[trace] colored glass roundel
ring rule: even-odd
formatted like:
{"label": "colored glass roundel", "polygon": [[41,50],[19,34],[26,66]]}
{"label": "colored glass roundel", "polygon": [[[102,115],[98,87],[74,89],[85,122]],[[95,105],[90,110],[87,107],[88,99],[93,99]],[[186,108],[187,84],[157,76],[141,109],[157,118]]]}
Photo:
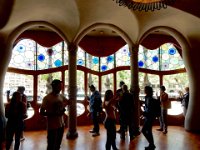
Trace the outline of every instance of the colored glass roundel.
{"label": "colored glass roundel", "polygon": [[38,57],[38,60],[42,62],[45,60],[45,56],[42,54],[41,53]]}
{"label": "colored glass roundel", "polygon": [[58,59],[54,62],[54,64],[57,68],[58,67],[62,66],[62,61]]}
{"label": "colored glass roundel", "polygon": [[168,51],[169,54],[172,55],[176,54],[176,49],[172,48],[171,47]]}
{"label": "colored glass roundel", "polygon": [[114,57],[112,56],[108,56],[107,58],[107,62],[110,63],[114,61]]}
{"label": "colored glass roundel", "polygon": [[83,66],[84,65],[84,61],[82,59],[78,59],[77,64],[78,65]]}
{"label": "colored glass roundel", "polygon": [[153,56],[152,61],[156,63],[157,61],[158,63],[159,58],[158,60],[158,56]]}
{"label": "colored glass roundel", "polygon": [[144,62],[143,61],[139,61],[138,64],[138,65],[141,69],[144,65]]}
{"label": "colored glass roundel", "polygon": [[106,71],[108,67],[106,65],[102,65],[104,66],[101,66],[101,70],[104,71]]}
{"label": "colored glass roundel", "polygon": [[92,63],[97,64],[99,63],[99,58],[95,57],[92,59]]}

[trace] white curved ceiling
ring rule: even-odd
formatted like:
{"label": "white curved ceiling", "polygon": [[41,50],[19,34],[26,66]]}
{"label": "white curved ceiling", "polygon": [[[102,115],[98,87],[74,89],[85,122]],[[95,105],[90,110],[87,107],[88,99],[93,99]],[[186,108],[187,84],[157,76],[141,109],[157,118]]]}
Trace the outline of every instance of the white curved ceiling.
{"label": "white curved ceiling", "polygon": [[[41,0],[15,0],[12,7],[10,12],[6,12],[9,14],[8,19],[4,26],[0,30],[0,34],[10,34],[14,29],[23,24],[28,22],[35,21],[41,21],[49,23],[57,27],[71,42],[76,37],[84,30],[88,27],[92,25],[97,23],[110,24],[117,27],[127,34],[133,42],[138,41],[141,36],[148,30],[153,27],[162,26],[170,27],[174,29],[183,34],[186,38],[193,37],[200,38],[200,5],[198,0],[177,0],[174,7],[169,6],[167,9],[157,10],[152,12],[148,12],[132,11],[127,8],[118,6],[113,0]],[[4,13],[10,9],[4,9]],[[106,29],[103,33],[107,33]],[[186,7],[188,3],[190,6]],[[188,7],[192,7],[189,10]],[[0,10],[0,16],[2,13]]]}

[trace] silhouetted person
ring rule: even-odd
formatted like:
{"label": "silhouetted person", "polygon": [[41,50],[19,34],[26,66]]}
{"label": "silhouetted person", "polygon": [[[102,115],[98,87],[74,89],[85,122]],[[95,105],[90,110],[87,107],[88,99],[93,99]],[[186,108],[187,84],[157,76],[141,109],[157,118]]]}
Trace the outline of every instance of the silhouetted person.
{"label": "silhouetted person", "polygon": [[185,90],[186,93],[183,95],[182,100],[183,111],[183,115],[186,116],[187,111],[189,102],[189,87],[186,87]]}
{"label": "silhouetted person", "polygon": [[23,121],[25,117],[27,108],[24,102],[22,102],[22,98],[21,93],[17,92],[14,92],[12,97],[9,103],[6,105],[5,110],[5,114],[6,118],[8,118],[7,122],[6,131],[6,150],[9,150],[13,140],[14,134],[15,136],[15,141],[14,150],[18,150],[20,145],[20,139],[23,129]]}
{"label": "silhouetted person", "polygon": [[92,92],[92,94],[89,99],[90,112],[90,116],[91,116],[93,122],[93,126],[94,126],[92,130],[90,130],[90,133],[93,133],[92,136],[96,136],[100,135],[99,130],[99,120],[100,114],[102,110],[102,104],[101,95],[96,89],[94,85],[90,85],[89,87],[91,92]]}
{"label": "silhouetted person", "polygon": [[116,108],[117,99],[114,98],[113,92],[112,90],[108,90],[105,92],[104,103],[103,105],[105,109],[106,118],[105,116],[104,124],[107,131],[107,137],[106,146],[106,150],[110,150],[112,145],[112,149],[114,150],[117,150],[118,148],[116,146],[116,141],[115,143],[116,137],[116,116],[115,112]]}
{"label": "silhouetted person", "polygon": [[154,106],[154,100],[152,96],[153,96],[153,91],[152,87],[148,86],[145,86],[145,87],[144,91],[146,95],[145,98],[145,104],[143,116],[144,116],[144,124],[142,130],[143,135],[144,135],[149,143],[149,146],[145,147],[145,150],[151,150],[155,149],[154,141],[153,137],[152,130],[153,123],[155,119]]}
{"label": "silhouetted person", "polygon": [[[18,87],[17,91],[21,94],[22,98],[22,101],[26,106],[28,109],[27,97],[24,93],[25,91],[25,87],[23,86],[18,86]],[[20,140],[22,141],[25,140],[24,133],[25,125],[25,121],[24,123],[23,132],[22,132]],[[26,119],[28,116],[27,111],[26,113]]]}
{"label": "silhouetted person", "polygon": [[134,135],[133,117],[134,113],[133,115],[134,107],[133,109],[134,104],[133,100],[133,96],[128,90],[127,84],[126,86],[125,83],[122,87],[122,93],[123,91],[122,95],[119,100],[119,104],[121,119],[120,117],[121,121],[121,134],[120,136],[122,140],[125,140],[125,133],[128,127],[129,132],[130,140],[133,140],[135,136]]}
{"label": "silhouetted person", "polygon": [[[118,132],[116,133],[120,133],[121,135],[121,130],[123,125],[122,122],[122,118],[120,117],[122,117],[120,108],[120,104],[119,103],[115,104],[117,105],[117,108],[119,112],[119,121],[120,129],[116,131]],[[123,94],[122,87],[125,83],[123,82],[125,81],[120,81],[119,86],[120,88],[116,91],[116,95],[119,97],[122,97]]]}
{"label": "silhouetted person", "polygon": [[168,132],[167,127],[168,127],[167,120],[167,113],[170,106],[169,105],[170,102],[168,98],[168,94],[165,92],[166,90],[165,86],[161,86],[160,89],[160,98],[161,110],[161,114],[159,118],[160,124],[160,128],[156,130],[161,131],[165,134]]}
{"label": "silhouetted person", "polygon": [[61,94],[60,93],[62,85],[62,81],[58,80],[59,79],[54,79],[51,84],[52,88],[52,92],[46,95],[43,99],[43,101],[40,110],[40,114],[47,117],[47,150],[59,150],[62,140],[64,131],[64,127],[65,125],[63,116],[65,111],[65,108],[68,104],[69,106],[69,101]]}

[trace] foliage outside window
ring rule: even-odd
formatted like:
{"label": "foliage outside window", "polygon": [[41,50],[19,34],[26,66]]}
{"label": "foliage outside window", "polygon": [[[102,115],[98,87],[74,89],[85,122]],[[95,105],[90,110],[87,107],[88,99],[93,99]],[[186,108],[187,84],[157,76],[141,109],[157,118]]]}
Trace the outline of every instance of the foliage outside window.
{"label": "foliage outside window", "polygon": [[112,90],[112,92],[114,88],[113,81],[113,74],[110,74],[102,76],[102,85],[101,83],[102,87],[102,88],[101,92],[103,96],[104,95],[106,90]]}
{"label": "foliage outside window", "polygon": [[117,74],[117,81],[116,86],[117,84],[117,89],[121,88],[119,87],[119,83],[120,81],[124,81],[125,83],[128,87],[130,90],[131,81],[131,77],[130,70],[121,70],[123,71],[118,71]]}
{"label": "foliage outside window", "polygon": [[165,85],[166,89],[166,90],[169,94],[170,97],[177,98],[179,96],[178,93],[180,91],[182,91],[184,94],[185,90],[184,92],[185,87],[188,87],[189,84],[188,77],[187,73],[178,73],[180,74],[167,75],[163,76],[163,84]]}
{"label": "foliage outside window", "polygon": [[84,72],[79,70],[77,70],[77,99],[80,100],[84,100],[85,96],[85,91],[84,88],[85,90],[84,79]]}
{"label": "foliage outside window", "polygon": [[97,75],[89,74],[88,75],[88,86],[87,84],[88,88],[88,94],[91,95],[91,93],[89,89],[89,86],[93,84],[96,88],[96,90],[99,90],[99,77]]}

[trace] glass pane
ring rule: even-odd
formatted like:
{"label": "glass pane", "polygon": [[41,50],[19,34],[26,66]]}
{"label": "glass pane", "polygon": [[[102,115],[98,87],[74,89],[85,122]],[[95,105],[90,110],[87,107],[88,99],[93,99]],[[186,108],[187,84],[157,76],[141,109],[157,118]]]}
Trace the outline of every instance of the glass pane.
{"label": "glass pane", "polygon": [[79,47],[78,46],[77,57],[77,65],[84,66],[85,66],[85,51],[84,51]]}
{"label": "glass pane", "polygon": [[10,97],[8,98],[11,98],[13,93],[16,91],[17,91],[18,86],[23,86],[25,87],[25,91],[24,93],[27,97],[27,103],[28,109],[27,114],[28,112],[28,118],[32,117],[34,114],[33,108],[31,107],[31,103],[33,100],[33,76],[31,75],[26,75],[14,73],[11,73],[7,72],[5,78],[3,89],[3,102],[6,103],[7,103],[7,91],[10,91]]}
{"label": "glass pane", "polygon": [[146,86],[150,86],[152,87],[154,91],[154,95],[155,95],[157,91],[158,91],[160,86],[159,85],[160,81],[159,83],[159,77],[158,75],[143,73],[139,73],[139,79],[140,95],[140,99],[143,100],[144,100],[145,93],[144,92],[144,87]]}
{"label": "glass pane", "polygon": [[162,66],[161,64],[162,67],[161,70],[173,70],[177,69],[184,68],[184,63],[179,53],[178,54],[178,50],[172,45],[174,44],[167,43],[161,46],[161,51],[162,57],[160,58],[162,58],[161,62]]}
{"label": "glass pane", "polygon": [[150,74],[148,74],[148,78],[150,85],[153,89],[154,91],[154,96],[156,93],[160,88],[160,79],[158,75]]}
{"label": "glass pane", "polygon": [[144,47],[140,47],[139,49],[138,64],[140,68],[144,68],[154,70],[159,70],[159,60],[158,49],[154,50],[149,50]]}
{"label": "glass pane", "polygon": [[120,88],[119,85],[120,81],[124,81],[125,83],[128,87],[129,88],[130,88],[131,82],[131,77],[130,70],[121,70],[123,71],[118,71],[116,75],[117,75],[116,79],[117,77],[117,82],[116,86],[117,84],[117,89]]}
{"label": "glass pane", "polygon": [[77,70],[77,87],[78,91],[77,92],[77,100],[84,100],[85,96],[85,91],[84,76],[84,72],[82,71]]}
{"label": "glass pane", "polygon": [[87,68],[88,68],[95,71],[99,71],[99,57],[96,57],[91,55],[87,53],[86,56],[87,61],[86,59],[87,63]]}
{"label": "glass pane", "polygon": [[38,95],[40,98],[39,100],[38,98],[38,103],[41,103],[44,96],[45,96],[52,91],[51,83],[53,79],[57,79],[61,80],[61,73],[59,72],[54,72],[56,73],[52,73],[46,74],[38,75]]}
{"label": "glass pane", "polygon": [[62,42],[59,43],[51,48],[47,48],[42,46],[38,44],[38,54],[37,58],[38,66],[38,70],[46,69],[51,68],[59,67],[62,66]]}
{"label": "glass pane", "polygon": [[114,55],[109,55],[111,56],[103,57],[99,58],[101,59],[101,70],[102,72],[105,71],[109,70],[114,68]]}
{"label": "glass pane", "polygon": [[101,82],[102,88],[102,92],[101,90],[102,96],[104,95],[106,90],[112,90],[113,91],[114,90],[113,79],[113,74],[110,74],[102,76],[102,84]]}
{"label": "glass pane", "polygon": [[[85,106],[83,104],[79,103],[77,103],[77,116],[78,116],[82,115],[85,111]],[[65,113],[68,117],[69,115],[69,111],[67,106],[66,109]]]}
{"label": "glass pane", "polygon": [[178,98],[179,96],[179,91],[182,91],[184,94],[184,90],[186,86],[187,88],[189,84],[188,76],[187,73],[178,73],[180,74],[167,75],[163,76],[163,83],[166,88],[166,91],[169,95],[169,97],[174,98]]}
{"label": "glass pane", "polygon": [[67,69],[65,72],[65,81],[64,90],[64,94],[66,97],[67,99],[68,97],[68,93],[69,83],[68,85],[69,81],[69,80],[68,76],[69,78],[68,71]]}
{"label": "glass pane", "polygon": [[53,69],[54,67],[58,67],[63,66],[62,53],[62,44],[64,43],[61,42],[57,44],[52,47],[53,51],[53,55],[52,55],[53,57],[52,62],[53,60],[52,64]]}
{"label": "glass pane", "polygon": [[[92,84],[97,88],[95,89],[99,90],[99,77],[97,75],[89,74],[88,75],[88,85],[86,86],[90,87],[88,86]],[[91,95],[91,93],[88,87],[88,93],[86,94]]]}
{"label": "glass pane", "polygon": [[68,46],[66,42],[64,42],[64,65],[68,65]]}
{"label": "glass pane", "polygon": [[126,45],[124,46],[117,51],[116,54],[116,67],[121,66],[130,66],[130,54],[128,45]]}
{"label": "glass pane", "polygon": [[36,45],[35,41],[29,39],[26,39],[19,41],[14,47],[12,51],[12,55],[11,60],[9,64],[9,67],[12,67],[22,69],[31,70],[35,70],[35,59]]}

